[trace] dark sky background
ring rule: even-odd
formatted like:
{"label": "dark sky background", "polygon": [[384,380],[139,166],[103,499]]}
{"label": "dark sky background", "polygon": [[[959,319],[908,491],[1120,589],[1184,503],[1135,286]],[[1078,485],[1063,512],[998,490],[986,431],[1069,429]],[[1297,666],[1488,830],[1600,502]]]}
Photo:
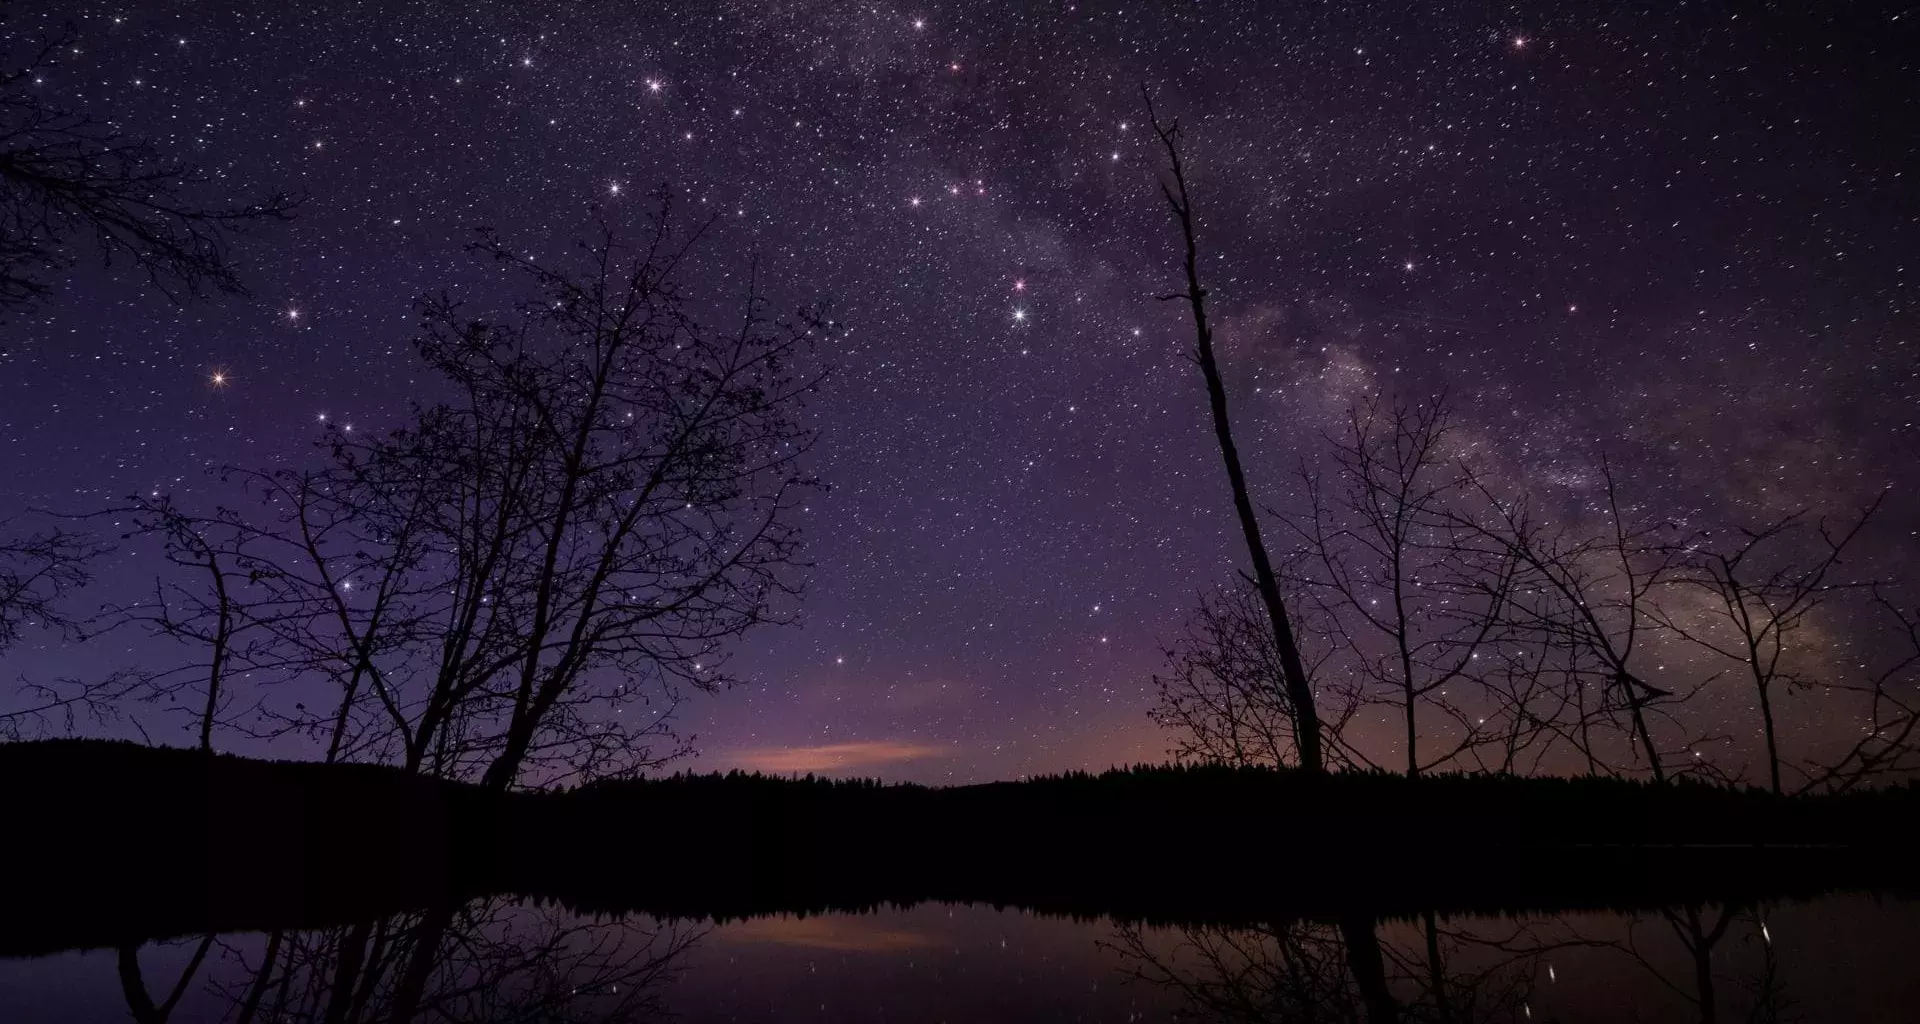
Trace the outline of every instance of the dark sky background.
{"label": "dark sky background", "polygon": [[[823,437],[812,467],[834,487],[807,519],[816,564],[803,627],[753,636],[735,664],[750,684],[686,709],[706,765],[850,771],[927,780],[972,780],[1161,757],[1167,744],[1147,720],[1150,675],[1199,591],[1231,576],[1238,545],[1182,311],[1152,298],[1174,284],[1173,234],[1155,191],[1138,85],[1186,123],[1225,361],[1258,497],[1285,507],[1288,474],[1355,395],[1452,391],[1464,430],[1515,485],[1572,508],[1594,500],[1593,453],[1608,450],[1648,508],[1708,525],[1809,506],[1838,510],[1895,485],[1873,551],[1896,566],[1920,547],[1920,344],[1916,343],[1919,9],[1875,5],[1178,3],[723,3],[516,5],[143,3],[17,6],[7,30],[21,39],[74,23],[78,44],[38,85],[52,103],[79,108],[207,167],[235,197],[296,189],[309,197],[296,222],[251,232],[236,250],[255,296],[172,307],[123,275],[83,266],[37,316],[7,325],[0,395],[0,517],[33,505],[83,511],[150,488],[214,500],[210,466],[306,459],[321,416],[381,430],[431,393],[411,356],[412,297],[443,288],[499,305],[462,245],[482,223],[537,253],[558,254],[599,217],[636,226],[662,182],[717,221],[689,290],[723,302],[755,254],[780,305],[830,296],[854,330],[812,415]],[[139,652],[121,640],[17,648],[8,674],[99,674]],[[103,567],[101,595],[150,586],[151,567],[128,555]],[[1712,705],[1745,729],[1739,694]]]}

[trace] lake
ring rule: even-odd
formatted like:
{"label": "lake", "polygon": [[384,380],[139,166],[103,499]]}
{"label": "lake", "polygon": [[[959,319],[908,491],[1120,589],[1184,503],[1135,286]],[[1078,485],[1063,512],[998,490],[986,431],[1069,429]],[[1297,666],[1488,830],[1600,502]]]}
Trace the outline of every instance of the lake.
{"label": "lake", "polygon": [[[49,952],[0,960],[0,1015],[10,1021],[367,1021],[388,1019],[413,977],[420,1020],[491,1021],[1085,1021],[1089,1022],[1358,1020],[1455,1021],[1835,1021],[1912,1019],[1920,1006],[1920,903],[1852,892],[1804,900],[1615,911],[1302,920],[1257,926],[1042,915],[1010,907],[930,902],[858,913],[768,914],[732,920],[662,920],[639,914],[582,916],[559,905],[501,897],[474,900],[443,914],[403,913],[356,921]],[[274,970],[260,976],[269,949]]]}

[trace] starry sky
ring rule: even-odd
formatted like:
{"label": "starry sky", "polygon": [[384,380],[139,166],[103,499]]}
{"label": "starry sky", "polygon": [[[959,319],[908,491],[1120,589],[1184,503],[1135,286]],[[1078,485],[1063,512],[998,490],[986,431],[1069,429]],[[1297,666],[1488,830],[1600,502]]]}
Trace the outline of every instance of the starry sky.
{"label": "starry sky", "polygon": [[[5,28],[15,48],[72,20],[77,40],[35,87],[208,169],[221,196],[304,193],[297,220],[248,232],[235,247],[251,296],[173,306],[122,273],[82,263],[36,315],[8,323],[0,383],[0,518],[29,506],[83,511],[150,488],[217,499],[210,466],[306,460],[322,415],[378,430],[430,391],[411,352],[414,296],[445,288],[485,306],[488,277],[461,247],[482,224],[537,253],[559,253],[596,220],[638,226],[661,183],[714,222],[687,288],[724,300],[755,256],[777,306],[830,297],[852,334],[825,356],[835,369],[808,416],[822,436],[810,468],[833,487],[805,520],[815,564],[802,627],[753,635],[734,664],[747,684],[684,710],[704,767],[751,766],[957,782],[1162,757],[1168,742],[1147,719],[1150,675],[1199,592],[1232,576],[1239,544],[1181,309],[1153,299],[1176,285],[1175,251],[1138,98],[1142,82],[1186,128],[1222,354],[1257,498],[1285,508],[1289,475],[1356,395],[1452,393],[1461,421],[1526,489],[1591,502],[1593,453],[1606,449],[1647,507],[1705,523],[1855,502],[1893,485],[1875,553],[1898,563],[1920,550],[1920,345],[1917,340],[1920,11],[1860,5],[1128,2],[530,4],[150,3],[18,8]],[[101,672],[138,652],[112,643],[67,647],[43,639],[12,651],[9,674]],[[151,568],[126,555],[102,564],[105,591],[150,585]]]}

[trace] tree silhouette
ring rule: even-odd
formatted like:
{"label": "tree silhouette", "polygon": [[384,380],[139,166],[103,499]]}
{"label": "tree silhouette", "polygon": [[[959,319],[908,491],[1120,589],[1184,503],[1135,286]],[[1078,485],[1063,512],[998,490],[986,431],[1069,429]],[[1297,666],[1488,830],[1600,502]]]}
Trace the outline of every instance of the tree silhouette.
{"label": "tree silhouette", "polygon": [[[1506,739],[1511,761],[1521,736],[1482,697],[1525,640],[1509,627],[1508,606],[1520,576],[1520,564],[1507,547],[1491,544],[1463,521],[1476,494],[1474,477],[1450,449],[1452,430],[1444,397],[1418,405],[1394,404],[1370,396],[1350,409],[1343,434],[1327,438],[1335,473],[1331,483],[1303,467],[1302,482],[1308,508],[1304,515],[1274,514],[1296,547],[1280,571],[1315,607],[1330,645],[1327,685],[1355,690],[1355,701],[1390,706],[1401,720],[1404,772],[1410,776],[1454,762],[1491,739]],[[1440,748],[1422,757],[1424,709],[1426,742]]]}
{"label": "tree silhouette", "polygon": [[[69,634],[77,624],[63,607],[63,600],[91,580],[90,563],[106,550],[102,545],[84,535],[58,528],[50,530],[10,537],[0,533],[0,653],[19,641],[28,628],[46,628]],[[0,531],[12,524],[0,522]]]}
{"label": "tree silhouette", "polygon": [[183,519],[151,500],[134,508],[200,578],[193,597],[172,600],[164,631],[211,646],[213,664],[239,653],[227,640],[243,627],[256,637],[244,654],[257,689],[285,682],[326,682],[336,694],[326,706],[240,700],[262,735],[301,731],[325,742],[330,758],[387,761],[424,774],[474,780],[502,792],[536,766],[544,783],[629,771],[658,761],[648,746],[681,686],[712,690],[726,684],[724,644],[747,629],[789,616],[800,544],[790,514],[815,485],[796,466],[812,437],[793,417],[816,380],[797,363],[834,325],[816,308],[775,321],[749,281],[731,328],[711,329],[691,315],[674,278],[700,233],[678,230],[666,195],[646,235],[632,248],[608,232],[581,247],[581,271],[552,270],[485,235],[474,250],[533,288],[514,319],[473,319],[450,297],[424,299],[418,352],[450,397],[383,437],[330,429],[318,469],[233,473],[259,507]]}
{"label": "tree silhouette", "polygon": [[53,277],[76,261],[78,251],[91,248],[104,262],[129,261],[158,292],[175,301],[212,292],[246,293],[230,258],[229,234],[253,222],[288,218],[299,200],[283,192],[240,204],[205,203],[194,197],[214,176],[165,155],[153,144],[77,112],[49,105],[40,93],[41,76],[72,43],[71,33],[47,40],[0,75],[0,317],[28,311],[54,291]]}
{"label": "tree silhouette", "polygon": [[1177,119],[1163,125],[1154,109],[1150,92],[1142,87],[1150,125],[1165,152],[1171,181],[1161,180],[1161,192],[1181,232],[1186,287],[1181,291],[1159,297],[1163,300],[1185,300],[1190,311],[1195,332],[1194,360],[1202,372],[1207,389],[1213,427],[1231,489],[1233,505],[1253,569],[1253,580],[1266,610],[1281,671],[1299,767],[1311,773],[1323,772],[1322,731],[1314,693],[1263,537],[1233,435],[1224,382],[1216,358],[1206,300],[1209,293],[1199,279],[1195,214],[1180,146],[1180,127]]}
{"label": "tree silhouette", "polygon": [[1751,685],[1760,714],[1770,789],[1777,794],[1784,792],[1776,704],[1785,695],[1823,685],[1806,664],[1804,645],[1793,642],[1828,599],[1850,590],[1870,589],[1871,582],[1835,579],[1845,553],[1861,533],[1884,498],[1884,492],[1849,525],[1832,528],[1824,521],[1815,522],[1804,509],[1756,529],[1741,528],[1699,538],[1686,546],[1685,572],[1679,580],[1709,597],[1717,614],[1702,625],[1670,614],[1662,620],[1668,629],[1716,656],[1740,665]]}
{"label": "tree silhouette", "polygon": [[[1278,767],[1290,764],[1298,748],[1295,731],[1297,725],[1266,607],[1253,587],[1229,584],[1202,595],[1182,634],[1162,650],[1168,668],[1152,677],[1156,700],[1149,716],[1175,736],[1172,754],[1177,761],[1228,765]],[[1341,740],[1343,728],[1359,705],[1355,699],[1343,706],[1327,706],[1321,729],[1329,741],[1328,759],[1344,763],[1348,749]],[[1306,665],[1310,681],[1320,682],[1325,655]],[[1309,650],[1329,651],[1332,641],[1315,642]],[[1313,632],[1312,624],[1296,620],[1302,632]],[[1351,695],[1351,689],[1336,688],[1333,693]]]}

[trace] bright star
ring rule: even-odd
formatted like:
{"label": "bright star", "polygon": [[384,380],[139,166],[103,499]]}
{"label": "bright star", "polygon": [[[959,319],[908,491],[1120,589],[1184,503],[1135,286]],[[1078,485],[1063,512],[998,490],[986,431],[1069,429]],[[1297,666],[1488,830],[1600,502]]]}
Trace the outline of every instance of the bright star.
{"label": "bright star", "polygon": [[222,369],[216,369],[210,372],[209,383],[216,388],[223,388],[227,386],[229,379],[227,372]]}
{"label": "bright star", "polygon": [[1024,324],[1028,318],[1028,313],[1025,309],[1017,308],[1012,311],[1012,318],[1015,323],[1020,324]]}

